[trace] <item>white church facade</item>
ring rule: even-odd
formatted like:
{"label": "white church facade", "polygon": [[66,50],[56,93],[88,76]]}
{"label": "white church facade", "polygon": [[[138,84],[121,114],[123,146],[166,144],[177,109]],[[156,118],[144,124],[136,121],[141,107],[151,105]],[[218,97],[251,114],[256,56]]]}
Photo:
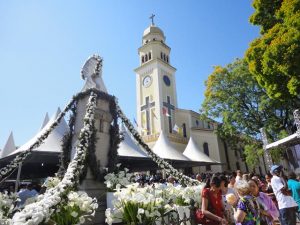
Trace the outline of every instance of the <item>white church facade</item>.
{"label": "white church facade", "polygon": [[[216,165],[203,167],[193,168],[195,173],[208,171],[219,172],[229,170],[233,171],[239,169],[245,172],[249,171],[246,164],[242,159],[242,151],[236,151],[229,149],[225,142],[217,135],[215,131],[217,124],[200,120],[200,114],[191,110],[178,108],[176,84],[176,69],[171,63],[171,48],[167,45],[165,36],[163,31],[153,23],[143,32],[142,45],[138,50],[140,65],[134,70],[136,74],[137,110],[137,125],[140,133],[144,140],[150,147],[154,146],[162,131],[167,136],[172,146],[182,153],[185,149],[191,136],[198,147],[208,156],[213,160],[223,163],[220,165]],[[258,164],[256,172],[264,174],[266,168],[262,159]]]}

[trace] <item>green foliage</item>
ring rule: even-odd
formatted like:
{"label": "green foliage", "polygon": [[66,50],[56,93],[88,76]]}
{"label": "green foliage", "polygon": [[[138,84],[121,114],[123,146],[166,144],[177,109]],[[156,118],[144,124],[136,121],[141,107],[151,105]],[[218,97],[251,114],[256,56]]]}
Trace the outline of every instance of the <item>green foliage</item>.
{"label": "green foliage", "polygon": [[258,147],[257,145],[253,144],[254,145],[248,144],[244,146],[244,153],[246,157],[246,161],[247,165],[251,168],[253,168],[258,164],[259,160],[263,155],[264,154],[264,150],[260,147],[262,146]]}
{"label": "green foliage", "polygon": [[275,15],[276,11],[280,8],[282,1],[283,0],[254,0],[253,3],[253,7],[255,8],[255,12],[253,14],[250,18],[250,22],[253,24],[262,26],[261,27],[261,33],[263,33],[274,26],[278,21],[278,20]]}
{"label": "green foliage", "polygon": [[206,82],[205,100],[204,100],[201,111],[203,115],[202,117],[216,119],[222,119],[222,126],[219,126],[217,131],[229,144],[232,150],[235,145],[238,148],[246,148],[245,154],[246,160],[249,166],[257,164],[257,160],[260,156],[262,149],[262,145],[260,141],[260,128],[264,127],[270,141],[278,140],[284,134],[286,135],[288,130],[290,132],[293,126],[293,115],[292,117],[293,106],[290,101],[282,102],[269,98],[266,92],[257,82],[250,73],[248,65],[246,61],[242,59],[238,59],[224,67],[216,66]]}
{"label": "green foliage", "polygon": [[246,60],[248,61],[251,74],[256,78],[258,82],[266,91],[268,95],[272,98],[284,101],[293,98],[297,100],[297,105],[299,108],[300,75],[300,0],[254,0],[253,4],[255,11],[250,20],[253,24],[261,26],[261,31],[262,35],[251,43],[249,48],[246,53]]}
{"label": "green foliage", "polygon": [[279,163],[280,161],[280,159],[282,159],[284,155],[284,150],[281,148],[275,148],[271,150],[270,153],[272,159],[274,163]]}

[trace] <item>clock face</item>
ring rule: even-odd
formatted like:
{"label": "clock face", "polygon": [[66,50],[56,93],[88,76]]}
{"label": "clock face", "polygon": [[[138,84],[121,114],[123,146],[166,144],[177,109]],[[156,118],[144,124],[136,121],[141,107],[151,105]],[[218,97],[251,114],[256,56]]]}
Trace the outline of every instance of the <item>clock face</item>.
{"label": "clock face", "polygon": [[163,80],[166,86],[170,86],[171,82],[168,76],[166,75],[164,75],[163,78]]}
{"label": "clock face", "polygon": [[144,88],[145,87],[149,87],[151,84],[152,80],[151,76],[146,76],[145,78],[144,76],[143,83]]}

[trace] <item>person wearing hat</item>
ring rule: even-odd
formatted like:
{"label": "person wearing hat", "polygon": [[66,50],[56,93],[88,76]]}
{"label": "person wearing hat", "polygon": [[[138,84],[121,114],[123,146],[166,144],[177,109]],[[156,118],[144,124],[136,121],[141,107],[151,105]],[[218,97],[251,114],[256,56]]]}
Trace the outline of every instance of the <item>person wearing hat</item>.
{"label": "person wearing hat", "polygon": [[296,213],[298,205],[297,204],[292,197],[289,190],[288,190],[286,181],[283,177],[283,173],[282,171],[283,167],[279,165],[273,165],[270,171],[273,176],[271,180],[271,184],[278,203],[279,210],[280,214],[280,221],[281,225],[296,225]]}

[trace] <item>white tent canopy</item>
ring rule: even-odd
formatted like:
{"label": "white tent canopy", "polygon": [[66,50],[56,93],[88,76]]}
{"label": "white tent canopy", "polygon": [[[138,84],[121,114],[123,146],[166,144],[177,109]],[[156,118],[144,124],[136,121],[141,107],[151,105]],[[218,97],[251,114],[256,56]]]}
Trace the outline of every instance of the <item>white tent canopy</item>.
{"label": "white tent canopy", "polygon": [[41,130],[47,125],[49,121],[49,116],[47,112],[45,116],[45,117],[41,126],[40,130]]}
{"label": "white tent canopy", "polygon": [[204,153],[203,153],[194,140],[192,136],[191,136],[184,152],[183,151],[183,155],[187,157],[191,160],[193,161],[204,162],[212,163],[216,163],[218,162],[212,159]]}
{"label": "white tent canopy", "polygon": [[12,152],[16,150],[15,142],[14,141],[13,132],[11,132],[5,145],[3,149],[4,150],[1,150],[0,154],[0,158],[6,157],[7,156],[12,153]]}
{"label": "white tent canopy", "polygon": [[[38,148],[34,149],[34,151],[49,152],[61,152],[61,150],[62,140],[67,131],[68,133],[69,131],[69,127],[63,117],[60,122],[49,135],[46,139]],[[23,145],[16,150],[11,153],[10,155],[14,155],[15,154],[29,149],[30,146],[36,141],[38,137],[40,137],[43,132],[45,132],[55,120],[61,111],[59,107],[57,111],[52,117],[49,121],[33,138]]]}
{"label": "white tent canopy", "polygon": [[191,161],[186,157],[180,152],[172,146],[172,145],[163,131],[162,131],[158,139],[153,148],[153,152],[163,159],[176,160],[187,161]]}
{"label": "white tent canopy", "polygon": [[131,135],[123,125],[121,128],[121,132],[122,131],[124,136],[124,140],[119,144],[118,153],[119,156],[129,157],[148,158],[149,158],[147,155],[138,145],[133,139]]}
{"label": "white tent canopy", "polygon": [[297,139],[298,137],[297,138],[297,133],[295,133],[289,136],[284,138],[272,143],[266,145],[266,149],[268,150],[274,148],[288,143]]}

